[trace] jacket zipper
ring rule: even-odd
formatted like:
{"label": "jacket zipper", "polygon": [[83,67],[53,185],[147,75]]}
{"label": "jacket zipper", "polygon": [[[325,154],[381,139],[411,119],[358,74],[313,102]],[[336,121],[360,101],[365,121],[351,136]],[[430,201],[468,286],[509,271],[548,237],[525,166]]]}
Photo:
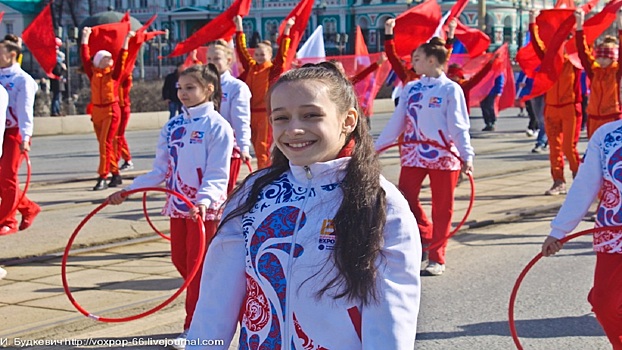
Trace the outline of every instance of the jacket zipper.
{"label": "jacket zipper", "polygon": [[307,179],[308,179],[306,191],[302,206],[299,210],[295,226],[289,253],[288,255],[287,274],[286,278],[287,284],[286,289],[285,318],[284,322],[285,326],[284,333],[284,340],[283,349],[291,349],[291,343],[289,340],[290,336],[289,332],[290,326],[290,312],[289,308],[290,294],[290,287],[289,283],[291,280],[291,274],[293,262],[293,257],[292,255],[295,250],[296,241],[296,237],[302,217],[303,211],[307,203],[309,196],[309,191],[311,187],[311,183],[313,176],[309,167],[304,167]]}

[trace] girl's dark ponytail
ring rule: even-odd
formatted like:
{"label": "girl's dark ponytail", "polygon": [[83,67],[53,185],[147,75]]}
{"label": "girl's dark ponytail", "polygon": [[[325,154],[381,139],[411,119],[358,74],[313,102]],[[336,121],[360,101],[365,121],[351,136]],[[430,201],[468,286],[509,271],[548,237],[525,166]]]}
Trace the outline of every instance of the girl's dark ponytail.
{"label": "girl's dark ponytail", "polygon": [[214,86],[214,92],[212,96],[212,101],[214,105],[216,111],[220,112],[220,108],[222,97],[222,88],[220,82],[220,75],[215,65],[211,63],[209,63],[203,67],[207,72],[202,75],[207,78],[206,80],[210,81]]}

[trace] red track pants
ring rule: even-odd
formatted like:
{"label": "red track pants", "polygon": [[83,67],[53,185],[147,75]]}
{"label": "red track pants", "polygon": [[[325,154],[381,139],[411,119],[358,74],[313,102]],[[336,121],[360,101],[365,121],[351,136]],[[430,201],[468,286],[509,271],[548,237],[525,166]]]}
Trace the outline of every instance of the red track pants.
{"label": "red track pants", "polygon": [[[186,314],[184,325],[184,330],[189,329],[199,296],[200,290],[200,283],[203,266],[204,255],[200,255],[199,248],[199,231],[198,224],[191,219],[177,218],[170,218],[171,245],[171,256],[173,264],[185,280],[195,265],[200,264],[201,266],[186,291],[186,298],[185,302]],[[216,232],[218,221],[205,221],[205,228],[206,246],[208,246]]]}
{"label": "red track pants", "polygon": [[[19,188],[18,174],[21,157],[20,147],[22,139],[18,128],[10,128],[5,130],[2,156],[0,160],[0,226],[8,226],[12,228],[17,227],[16,212],[11,212],[15,207],[15,202],[21,198],[22,192]],[[25,196],[17,206],[17,211],[24,215],[36,209],[37,205]]]}
{"label": "red track pants", "polygon": [[232,192],[236,185],[240,170],[242,162],[242,158],[232,158],[231,160],[230,169],[230,173],[229,180],[227,188],[227,192],[228,194]]}
{"label": "red track pants", "polygon": [[128,124],[130,116],[131,110],[131,105],[127,105],[120,108],[121,115],[120,122],[118,129],[116,140],[117,159],[122,159],[128,162],[132,159],[128,144],[125,135],[126,128]]}
{"label": "red track pants", "polygon": [[597,318],[612,345],[614,350],[622,350],[622,254],[596,253],[597,258],[594,279],[594,285],[589,294],[588,299]]}
{"label": "red track pants", "polygon": [[[445,263],[445,253],[447,242],[447,238],[450,232],[453,212],[454,192],[459,176],[459,171],[441,170],[434,170],[422,168],[410,167],[402,167],[399,180],[399,187],[409,204],[411,210],[415,216],[420,232],[423,246],[434,244],[439,241],[445,241],[445,243],[435,249],[429,251],[429,260],[443,264]],[[422,184],[424,179],[429,175],[430,180],[430,184],[432,196],[432,223],[427,217],[421,205],[419,197]]]}

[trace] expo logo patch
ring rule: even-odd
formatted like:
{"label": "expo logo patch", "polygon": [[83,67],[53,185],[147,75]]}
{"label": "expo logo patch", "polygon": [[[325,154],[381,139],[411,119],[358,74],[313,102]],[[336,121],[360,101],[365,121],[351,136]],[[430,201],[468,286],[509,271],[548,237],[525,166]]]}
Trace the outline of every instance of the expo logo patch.
{"label": "expo logo patch", "polygon": [[438,97],[431,97],[429,101],[429,108],[440,108],[442,103],[442,98]]}
{"label": "expo logo patch", "polygon": [[322,228],[320,234],[318,248],[320,250],[333,250],[336,242],[335,231],[333,220],[325,219],[322,224]]}
{"label": "expo logo patch", "polygon": [[189,143],[192,144],[202,144],[205,133],[206,132],[196,131],[192,131]]}

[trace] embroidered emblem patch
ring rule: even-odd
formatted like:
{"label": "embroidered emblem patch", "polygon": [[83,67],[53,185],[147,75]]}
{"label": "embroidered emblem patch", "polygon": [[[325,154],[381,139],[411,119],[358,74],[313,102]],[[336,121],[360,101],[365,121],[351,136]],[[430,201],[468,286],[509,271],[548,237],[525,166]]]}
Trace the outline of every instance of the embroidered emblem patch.
{"label": "embroidered emblem patch", "polygon": [[333,220],[325,219],[322,224],[322,228],[320,232],[319,242],[318,247],[319,250],[333,250],[336,242],[335,231]]}
{"label": "embroidered emblem patch", "polygon": [[204,136],[205,133],[200,131],[192,131],[189,143],[192,144],[202,144]]}
{"label": "embroidered emblem patch", "polygon": [[431,97],[429,101],[429,108],[441,108],[442,98],[438,97]]}

